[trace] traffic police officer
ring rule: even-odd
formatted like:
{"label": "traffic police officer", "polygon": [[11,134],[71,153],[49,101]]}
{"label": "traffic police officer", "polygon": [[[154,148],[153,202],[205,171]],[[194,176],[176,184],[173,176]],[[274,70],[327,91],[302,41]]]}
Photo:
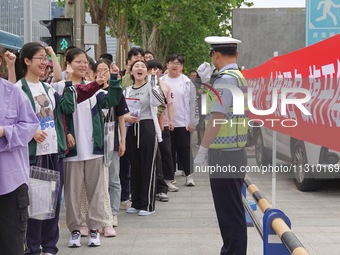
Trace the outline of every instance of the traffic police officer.
{"label": "traffic police officer", "polygon": [[[194,162],[195,166],[201,166],[205,164],[208,156],[209,167],[215,166],[215,172],[210,174],[210,181],[212,193],[220,230],[223,240],[223,244],[220,255],[246,255],[247,247],[247,229],[244,210],[242,202],[242,187],[245,174],[240,171],[241,166],[247,166],[247,156],[244,148],[247,138],[247,106],[243,115],[237,115],[233,114],[233,106],[239,98],[234,97],[231,91],[225,86],[236,86],[244,92],[244,100],[246,105],[247,96],[246,92],[247,84],[236,63],[238,55],[237,46],[242,41],[228,37],[211,36],[204,39],[207,43],[211,44],[211,49],[210,54],[212,61],[218,72],[213,75],[216,79],[213,83],[213,87],[218,93],[219,100],[211,100],[207,104],[207,111],[210,115],[206,127],[206,131],[197,155]],[[200,76],[207,76],[206,70],[211,69],[204,63],[198,69]]]}

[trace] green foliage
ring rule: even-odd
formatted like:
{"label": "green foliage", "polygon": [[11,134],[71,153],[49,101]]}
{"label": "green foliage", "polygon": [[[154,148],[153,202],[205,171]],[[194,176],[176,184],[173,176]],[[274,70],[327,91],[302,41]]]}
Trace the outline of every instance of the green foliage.
{"label": "green foliage", "polygon": [[[232,9],[238,8],[243,4],[247,6],[254,5],[246,0],[149,0],[109,0],[108,8],[108,16],[107,21],[102,22],[99,26],[107,26],[109,29],[108,33],[116,37],[126,46],[125,39],[152,51],[155,55],[157,59],[164,63],[167,56],[177,53],[182,54],[185,58],[185,70],[188,71],[195,68],[204,61],[211,61],[208,56],[209,50],[209,45],[205,43],[204,38],[211,35],[231,35],[231,24]],[[103,16],[101,8],[108,0],[84,0],[86,7],[88,6],[93,20],[97,20]],[[106,45],[103,46],[102,52],[106,51]],[[64,0],[58,0],[58,2],[64,2]]]}
{"label": "green foliage", "polygon": [[[154,51],[159,60],[164,61],[167,56],[176,53],[182,54],[186,60],[185,66],[186,70],[196,69],[198,65],[204,61],[209,61],[208,52],[209,54],[209,45],[204,42],[205,37],[211,35],[230,35],[231,29],[230,22],[233,8],[237,8],[244,4],[249,6],[253,5],[245,0],[232,0],[228,1],[222,0],[213,0],[209,1],[203,0],[161,0],[157,1],[131,0],[129,4],[128,12],[129,30],[132,40],[136,44]],[[157,37],[153,39],[156,44],[157,49],[152,45],[153,41],[146,41],[145,37],[149,40],[153,29],[158,29]],[[133,30],[136,26],[139,28]]]}
{"label": "green foliage", "polygon": [[59,7],[65,7],[65,1],[63,0],[58,0],[57,2]]}

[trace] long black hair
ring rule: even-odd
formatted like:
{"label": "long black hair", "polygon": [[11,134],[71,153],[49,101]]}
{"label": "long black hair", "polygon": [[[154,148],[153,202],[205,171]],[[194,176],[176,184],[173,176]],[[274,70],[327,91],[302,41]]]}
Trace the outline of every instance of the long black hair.
{"label": "long black hair", "polygon": [[32,60],[33,56],[40,50],[42,49],[45,50],[45,47],[41,44],[37,42],[32,42],[24,44],[20,51],[19,56],[16,61],[15,69],[16,73],[16,77],[18,81],[19,80],[24,77],[27,73],[27,66],[25,62],[25,58]]}

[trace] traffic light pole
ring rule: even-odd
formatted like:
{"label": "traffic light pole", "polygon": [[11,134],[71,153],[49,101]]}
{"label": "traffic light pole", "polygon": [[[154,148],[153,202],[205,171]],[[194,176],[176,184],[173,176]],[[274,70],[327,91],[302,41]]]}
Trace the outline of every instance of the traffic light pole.
{"label": "traffic light pole", "polygon": [[74,19],[75,23],[75,45],[80,48],[83,49],[84,49],[84,33],[85,13],[85,5],[83,0],[76,0],[75,3],[75,14],[76,14]]}
{"label": "traffic light pole", "polygon": [[83,42],[84,34],[85,13],[85,8],[84,1],[82,0],[74,0],[70,1],[65,0],[65,17],[68,18],[73,18],[74,22],[74,45],[82,49],[84,49],[84,40]]}
{"label": "traffic light pole", "polygon": [[33,33],[32,28],[32,0],[25,0],[27,1],[23,1],[24,6],[24,43],[32,42],[33,41],[32,36]]}

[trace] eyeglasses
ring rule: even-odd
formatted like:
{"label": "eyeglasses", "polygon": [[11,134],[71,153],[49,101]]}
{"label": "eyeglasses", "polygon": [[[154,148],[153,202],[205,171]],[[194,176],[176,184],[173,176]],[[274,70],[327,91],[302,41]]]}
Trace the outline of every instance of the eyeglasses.
{"label": "eyeglasses", "polygon": [[213,57],[212,56],[214,52],[214,50],[211,50],[209,54],[209,57]]}
{"label": "eyeglasses", "polygon": [[103,69],[97,69],[98,74],[99,73],[107,71],[109,71],[109,68],[105,68]]}
{"label": "eyeglasses", "polygon": [[87,61],[74,61],[74,63],[78,64],[76,65],[81,65],[81,64],[85,65],[89,65],[89,62]]}
{"label": "eyeglasses", "polygon": [[169,62],[170,65],[177,66],[181,65],[181,63],[179,62]]}
{"label": "eyeglasses", "polygon": [[40,63],[46,63],[50,60],[46,57],[32,57],[32,59],[36,59],[40,60]]}

